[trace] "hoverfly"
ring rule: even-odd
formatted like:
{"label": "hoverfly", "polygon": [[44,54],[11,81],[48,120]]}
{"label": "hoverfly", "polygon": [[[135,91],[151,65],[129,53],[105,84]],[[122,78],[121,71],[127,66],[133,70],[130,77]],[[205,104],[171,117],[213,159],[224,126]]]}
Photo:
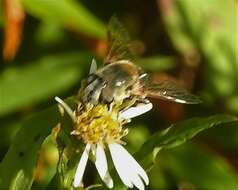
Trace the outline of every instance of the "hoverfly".
{"label": "hoverfly", "polygon": [[163,81],[156,83],[152,80],[148,73],[144,72],[142,68],[135,64],[130,60],[131,56],[129,35],[118,20],[114,17],[112,17],[108,26],[108,34],[109,46],[107,55],[104,61],[105,66],[101,68],[97,69],[96,62],[93,60],[91,65],[90,72],[87,78],[83,80],[79,95],[80,100],[84,103],[90,103],[94,105],[101,103],[107,103],[122,101],[129,98],[135,98],[139,101],[145,102],[147,101],[146,97],[152,97],[187,104],[196,104],[201,102],[199,98],[191,94],[184,89],[169,81]]}

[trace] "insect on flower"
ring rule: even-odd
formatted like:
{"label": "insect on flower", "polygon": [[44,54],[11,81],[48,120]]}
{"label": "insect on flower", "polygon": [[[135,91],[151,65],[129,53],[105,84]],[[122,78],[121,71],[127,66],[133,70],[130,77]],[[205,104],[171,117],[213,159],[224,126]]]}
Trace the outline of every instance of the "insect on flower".
{"label": "insect on flower", "polygon": [[138,116],[152,109],[152,104],[146,97],[154,97],[182,103],[192,104],[199,103],[200,99],[181,88],[168,81],[163,81],[160,83],[154,83],[149,75],[138,66],[130,61],[129,38],[126,31],[113,16],[109,23],[109,50],[104,62],[105,66],[98,69],[95,60],[93,60],[91,66],[89,74],[82,82],[77,98],[79,102],[78,106],[76,110],[72,110],[64,101],[57,97],[54,99],[63,107],[73,120],[75,126],[71,134],[82,140],[86,145],[78,165],[73,183],[74,187],[79,187],[82,183],[82,179],[90,152],[96,158],[95,165],[101,178],[109,188],[113,188],[113,181],[109,173],[105,151],[108,147],[113,162],[118,174],[122,181],[127,187],[131,188],[135,187],[141,190],[150,182],[145,171],[127,151],[123,146],[122,138],[129,132],[123,125],[129,122],[131,118]]}

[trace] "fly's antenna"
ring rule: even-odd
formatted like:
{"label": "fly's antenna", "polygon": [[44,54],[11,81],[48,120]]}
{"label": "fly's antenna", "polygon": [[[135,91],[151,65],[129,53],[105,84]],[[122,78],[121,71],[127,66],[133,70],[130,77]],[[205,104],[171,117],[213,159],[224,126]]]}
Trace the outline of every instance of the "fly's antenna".
{"label": "fly's antenna", "polygon": [[55,99],[65,110],[74,122],[76,121],[76,118],[74,113],[72,109],[60,98],[56,96]]}

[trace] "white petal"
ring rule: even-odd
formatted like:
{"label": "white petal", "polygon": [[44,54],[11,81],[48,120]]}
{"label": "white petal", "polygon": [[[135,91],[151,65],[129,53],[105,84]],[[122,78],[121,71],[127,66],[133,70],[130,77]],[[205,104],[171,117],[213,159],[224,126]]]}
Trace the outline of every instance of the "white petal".
{"label": "white petal", "polygon": [[109,173],[108,168],[106,156],[103,148],[102,145],[98,144],[96,150],[96,160],[95,164],[99,174],[101,178],[108,187],[108,188],[112,188],[113,186],[113,181]]}
{"label": "white petal", "polygon": [[141,103],[137,105],[138,106],[128,108],[128,109],[124,111],[120,114],[120,118],[125,119],[129,119],[143,114],[151,110],[153,106],[151,103]]}
{"label": "white petal", "polygon": [[144,190],[145,188],[144,184],[140,176],[134,172],[132,173],[134,174],[132,178],[133,179],[131,179],[134,185],[140,190]]}
{"label": "white petal", "polygon": [[130,172],[127,171],[131,169],[126,167],[126,163],[123,157],[121,156],[119,151],[117,151],[117,146],[116,148],[115,143],[111,143],[113,144],[108,144],[112,159],[115,167],[120,178],[125,185],[130,188],[133,188],[133,185],[130,179],[130,175],[129,177]]}
{"label": "white petal", "polygon": [[73,186],[75,187],[79,187],[82,181],[83,176],[86,166],[89,154],[90,148],[91,148],[91,144],[87,144],[83,153],[81,157],[78,165],[77,168],[74,179]]}
{"label": "white petal", "polygon": [[[117,158],[118,156],[120,160],[121,159],[123,158],[124,162],[124,165],[120,166],[122,167],[126,170],[130,170],[127,172],[131,172],[130,176],[131,176],[132,179],[131,180],[135,185],[140,182],[136,181],[136,177],[134,176],[138,175],[143,179],[146,185],[150,184],[149,183],[149,179],[145,171],[144,170],[130,154],[123,146],[119,144],[113,143],[112,145],[111,143],[109,147],[113,147],[114,152],[117,152]],[[110,150],[111,152],[111,149]]]}
{"label": "white petal", "polygon": [[76,118],[74,113],[72,109],[60,98],[56,96],[55,99],[66,111],[70,117],[71,117],[73,121],[76,121]]}

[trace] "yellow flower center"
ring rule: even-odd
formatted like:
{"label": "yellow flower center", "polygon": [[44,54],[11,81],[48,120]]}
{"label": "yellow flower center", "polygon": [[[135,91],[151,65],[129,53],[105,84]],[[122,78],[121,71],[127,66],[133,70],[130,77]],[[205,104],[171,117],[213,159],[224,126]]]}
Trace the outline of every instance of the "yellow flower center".
{"label": "yellow flower center", "polygon": [[77,110],[76,113],[76,119],[77,117],[75,128],[71,133],[72,135],[76,135],[80,138],[82,138],[85,143],[91,143],[91,144],[116,142],[121,143],[120,139],[128,133],[128,129],[123,129],[121,125],[127,122],[129,122],[119,118],[120,106],[116,106],[114,105],[110,110],[107,105],[103,104],[94,105],[87,104],[89,105],[83,106],[79,105]]}

